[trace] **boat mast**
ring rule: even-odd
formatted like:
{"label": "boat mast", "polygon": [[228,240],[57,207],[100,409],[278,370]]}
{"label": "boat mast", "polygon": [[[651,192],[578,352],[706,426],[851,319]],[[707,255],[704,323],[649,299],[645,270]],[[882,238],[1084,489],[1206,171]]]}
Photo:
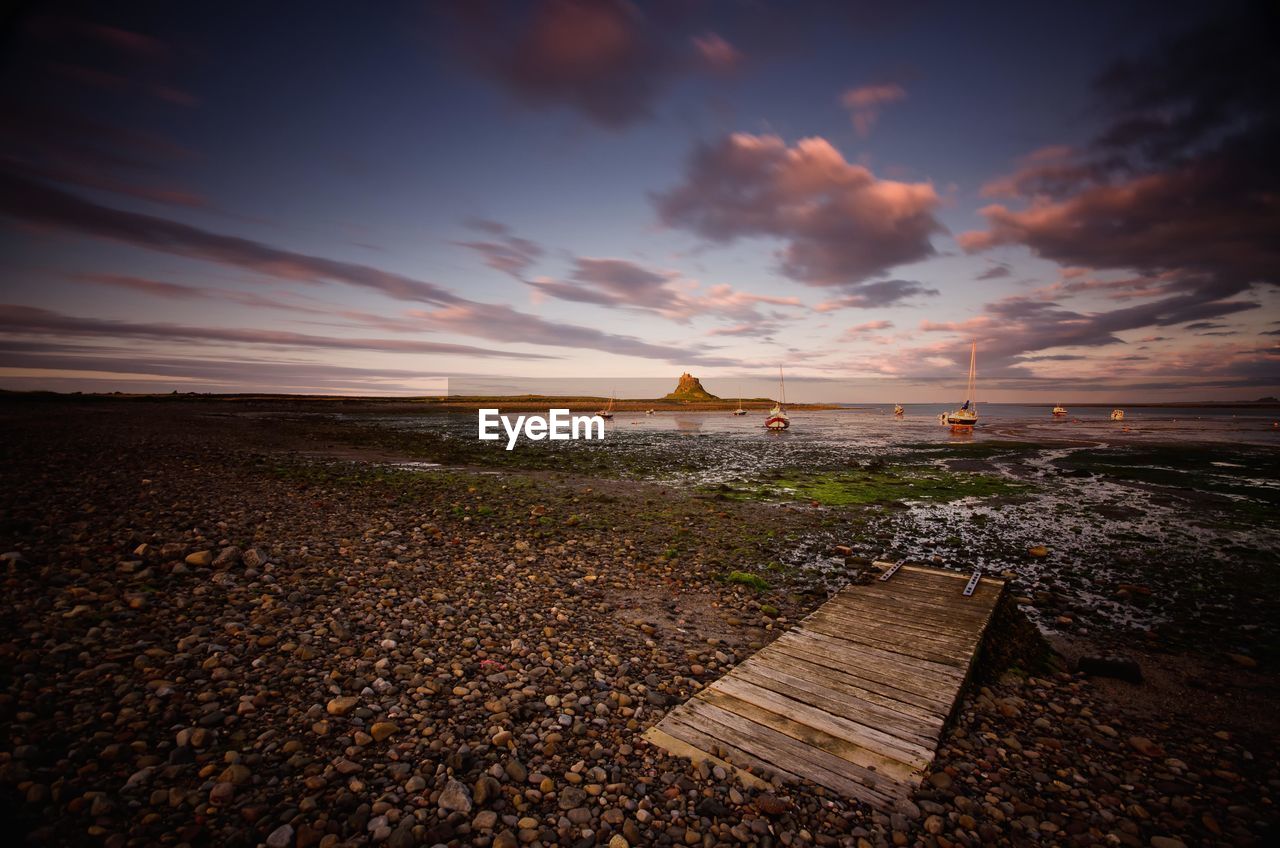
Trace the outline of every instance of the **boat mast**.
{"label": "boat mast", "polygon": [[968,381],[967,398],[976,412],[976,341],[971,343],[971,357]]}
{"label": "boat mast", "polygon": [[785,382],[784,382],[782,366],[779,364],[780,390],[780,396],[779,405],[785,405]]}

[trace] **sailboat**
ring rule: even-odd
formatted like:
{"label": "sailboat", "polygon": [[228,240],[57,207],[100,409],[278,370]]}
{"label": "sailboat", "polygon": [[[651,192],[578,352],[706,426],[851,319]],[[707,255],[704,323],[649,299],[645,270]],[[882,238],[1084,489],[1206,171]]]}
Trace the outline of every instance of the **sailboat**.
{"label": "sailboat", "polygon": [[746,415],[746,411],[742,405],[742,399],[740,395],[738,406],[732,413],[735,416],[742,416]]}
{"label": "sailboat", "polygon": [[895,404],[893,411],[894,416],[899,417],[903,416],[905,411],[901,404]]}
{"label": "sailboat", "polygon": [[966,395],[966,399],[960,408],[940,415],[942,422],[951,426],[953,430],[971,430],[976,424],[978,417],[976,405],[976,342],[972,342],[971,347],[971,354]]}
{"label": "sailboat", "polygon": [[654,415],[656,411],[651,408],[646,410],[645,414],[648,415]]}
{"label": "sailboat", "polygon": [[1051,413],[1055,416],[1065,416],[1068,414],[1068,410],[1064,407],[1059,404],[1054,406]]}
{"label": "sailboat", "polygon": [[614,418],[614,411],[615,398],[612,393],[607,406],[604,410],[602,410],[596,413],[597,416],[607,420]]}
{"label": "sailboat", "polygon": [[764,426],[768,429],[774,431],[780,431],[789,428],[790,421],[785,411],[785,385],[781,366],[779,366],[780,390],[780,396],[778,401],[770,412]]}
{"label": "sailboat", "polygon": [[1117,408],[1113,409],[1110,415],[1111,420],[1116,421],[1123,421],[1125,417],[1125,413],[1123,409]]}

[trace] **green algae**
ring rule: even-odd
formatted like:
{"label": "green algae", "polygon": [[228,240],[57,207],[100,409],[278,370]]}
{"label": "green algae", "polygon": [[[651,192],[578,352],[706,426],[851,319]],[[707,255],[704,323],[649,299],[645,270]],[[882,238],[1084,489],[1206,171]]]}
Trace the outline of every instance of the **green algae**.
{"label": "green algae", "polygon": [[931,467],[879,467],[852,469],[835,472],[794,472],[770,480],[721,485],[716,491],[730,499],[787,500],[807,501],[830,507],[869,506],[924,500],[944,501],[973,497],[990,497],[1024,492],[1029,487],[998,475],[969,472],[954,472]]}

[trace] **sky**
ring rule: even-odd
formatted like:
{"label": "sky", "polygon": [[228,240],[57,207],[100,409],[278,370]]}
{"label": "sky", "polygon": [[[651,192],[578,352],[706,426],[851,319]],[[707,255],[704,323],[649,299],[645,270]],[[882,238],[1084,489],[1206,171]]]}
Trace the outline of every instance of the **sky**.
{"label": "sky", "polygon": [[963,395],[971,342],[977,345],[980,398],[996,402],[1245,400],[1280,393],[1280,76],[1274,4],[993,3],[548,0],[522,3],[471,2],[26,4],[4,22],[0,97],[0,388],[98,392],[281,392],[378,395],[438,394],[447,386],[566,387],[603,394],[689,371],[722,396],[771,394],[781,365],[791,400],[945,402]]}

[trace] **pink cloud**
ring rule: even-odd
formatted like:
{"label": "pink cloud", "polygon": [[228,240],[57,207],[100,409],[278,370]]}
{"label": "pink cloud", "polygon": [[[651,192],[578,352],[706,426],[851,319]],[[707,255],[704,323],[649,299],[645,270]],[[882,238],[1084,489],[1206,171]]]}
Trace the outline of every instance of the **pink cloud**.
{"label": "pink cloud", "polygon": [[705,64],[717,71],[727,71],[735,69],[743,58],[741,52],[719,35],[715,33],[707,33],[706,35],[693,37],[692,42],[695,49]]}
{"label": "pink cloud", "polygon": [[881,108],[885,105],[905,99],[907,92],[902,86],[890,83],[867,85],[850,89],[844,92],[841,97],[841,102],[844,107],[850,110],[853,123],[858,135],[864,137],[870,134],[871,130],[878,119]]}
{"label": "pink cloud", "polygon": [[776,237],[788,241],[781,255],[781,270],[788,276],[815,286],[851,285],[881,274],[896,265],[917,261],[935,254],[929,236],[944,229],[932,214],[941,201],[931,184],[880,180],[865,167],[849,163],[825,138],[804,138],[791,147],[777,136],[738,133],[694,149],[682,184],[654,197],[659,216],[666,225],[687,229],[714,241],[727,243],[743,237]]}

